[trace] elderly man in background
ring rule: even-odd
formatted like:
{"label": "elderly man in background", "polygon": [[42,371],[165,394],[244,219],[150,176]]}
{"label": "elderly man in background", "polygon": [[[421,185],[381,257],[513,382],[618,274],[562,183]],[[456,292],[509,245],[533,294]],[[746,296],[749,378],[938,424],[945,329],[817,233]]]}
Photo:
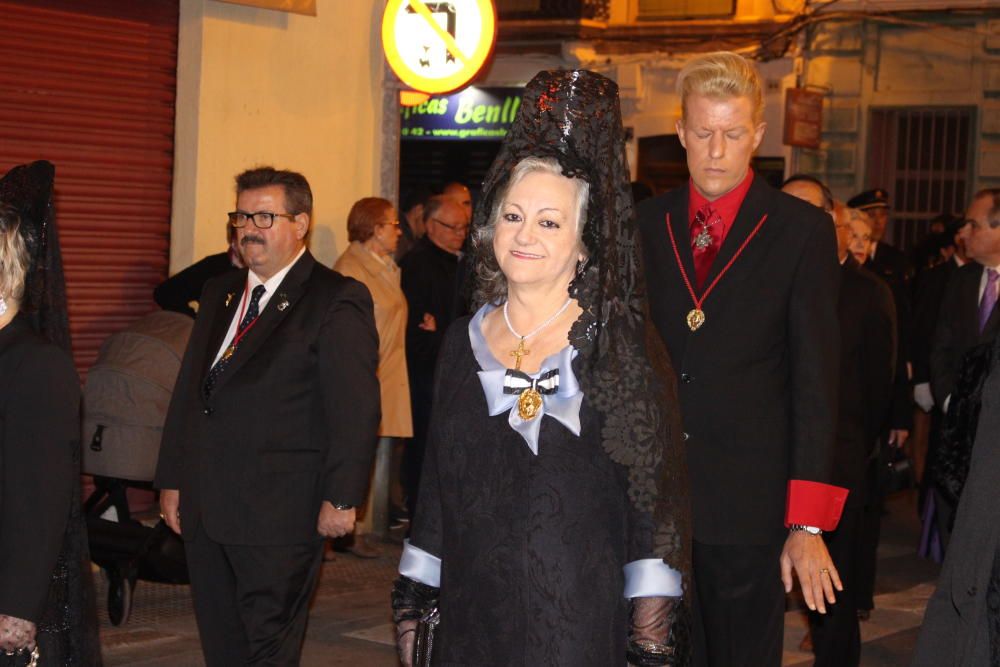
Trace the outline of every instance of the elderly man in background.
{"label": "elderly man in background", "polygon": [[356,506],[364,502],[379,422],[378,341],[371,297],[364,285],[318,264],[305,246],[312,215],[312,192],[303,175],[262,166],[236,176],[236,209],[229,213],[247,269],[212,279],[206,285],[168,411],[155,480],[164,521],[184,538],[197,623],[208,667],[243,665],[293,665],[299,662],[309,605],[322,561],[322,537],[337,537],[353,531]]}
{"label": "elderly man in background", "polygon": [[817,667],[855,667],[860,663],[859,593],[867,589],[861,582],[867,570],[866,522],[880,519],[880,495],[878,487],[878,451],[887,420],[894,387],[896,342],[895,309],[890,289],[879,278],[862,268],[847,249],[854,232],[849,223],[833,215],[834,203],[827,185],[809,176],[797,175],[787,180],[781,189],[828,212],[836,230],[838,259],[841,265],[840,293],[838,303],[840,342],[839,402],[834,457],[834,482],[851,490],[838,528],[823,535],[845,587],[826,617],[816,613],[809,614],[810,629]]}
{"label": "elderly man in background", "polygon": [[406,446],[403,462],[403,481],[410,512],[416,508],[426,435],[429,424],[435,366],[439,349],[447,327],[455,317],[455,295],[457,287],[459,258],[470,224],[469,210],[451,196],[439,195],[429,199],[424,206],[424,222],[427,233],[401,261],[402,285],[409,309],[406,337],[406,347],[413,420],[413,437]]}

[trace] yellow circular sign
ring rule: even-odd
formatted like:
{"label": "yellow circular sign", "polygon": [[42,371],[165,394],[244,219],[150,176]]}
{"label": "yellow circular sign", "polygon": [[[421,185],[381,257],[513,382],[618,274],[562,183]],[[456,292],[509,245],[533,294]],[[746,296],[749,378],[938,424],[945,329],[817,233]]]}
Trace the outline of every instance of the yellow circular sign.
{"label": "yellow circular sign", "polygon": [[486,63],[496,39],[496,12],[492,0],[450,0],[443,2],[424,0],[389,0],[383,17],[382,28],[383,48],[390,67],[403,82],[418,91],[434,94],[447,93],[462,87],[471,81]]}

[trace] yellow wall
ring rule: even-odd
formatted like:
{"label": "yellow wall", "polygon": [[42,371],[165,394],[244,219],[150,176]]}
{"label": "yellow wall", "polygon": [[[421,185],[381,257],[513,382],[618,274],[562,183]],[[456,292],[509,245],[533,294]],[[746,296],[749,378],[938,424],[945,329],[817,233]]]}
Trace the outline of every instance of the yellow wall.
{"label": "yellow wall", "polygon": [[382,129],[382,59],[378,33],[383,2],[376,0],[319,0],[316,18],[204,0],[181,0],[171,257],[171,273],[225,247],[225,213],[232,209],[235,200],[233,179],[236,173],[255,165],[269,164],[302,172],[311,183],[315,201],[311,249],[318,259],[329,266],[346,246],[346,214],[355,199],[380,193],[379,163]]}

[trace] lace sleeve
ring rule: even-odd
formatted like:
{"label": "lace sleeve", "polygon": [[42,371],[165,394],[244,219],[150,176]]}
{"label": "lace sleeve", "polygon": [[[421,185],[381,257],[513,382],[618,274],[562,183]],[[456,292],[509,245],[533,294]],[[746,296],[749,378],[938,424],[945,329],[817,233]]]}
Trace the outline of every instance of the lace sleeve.
{"label": "lace sleeve", "polygon": [[690,619],[687,607],[682,598],[670,597],[643,597],[632,599],[631,624],[627,652],[628,664],[640,667],[666,666],[675,667],[689,664],[689,648]]}
{"label": "lace sleeve", "polygon": [[404,667],[409,667],[412,662],[417,626],[421,618],[437,605],[439,588],[426,585],[401,575],[395,582],[391,596],[391,601],[396,632],[397,649],[400,661]]}

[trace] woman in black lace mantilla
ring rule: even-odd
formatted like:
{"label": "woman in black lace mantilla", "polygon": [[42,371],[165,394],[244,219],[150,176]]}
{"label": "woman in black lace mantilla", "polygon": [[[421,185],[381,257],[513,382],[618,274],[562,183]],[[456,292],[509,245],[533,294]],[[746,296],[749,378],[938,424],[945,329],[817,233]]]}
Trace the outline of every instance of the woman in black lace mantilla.
{"label": "woman in black lace mantilla", "polygon": [[486,179],[472,229],[476,315],[456,321],[446,334],[435,379],[435,397],[420,499],[392,598],[402,661],[410,664],[417,620],[435,606],[441,615],[433,643],[433,665],[612,665],[687,665],[689,556],[688,501],[674,374],[661,340],[649,323],[637,248],[617,86],[607,78],[587,71],[540,72],[527,86],[518,117]]}
{"label": "woman in black lace mantilla", "polygon": [[57,234],[52,215],[53,166],[45,161],[12,169],[0,182],[0,376],[4,377],[0,387],[0,667],[28,664],[30,651],[37,647],[40,667],[93,667],[101,663],[85,534],[80,505],[79,448],[80,384],[71,360],[62,267]]}

